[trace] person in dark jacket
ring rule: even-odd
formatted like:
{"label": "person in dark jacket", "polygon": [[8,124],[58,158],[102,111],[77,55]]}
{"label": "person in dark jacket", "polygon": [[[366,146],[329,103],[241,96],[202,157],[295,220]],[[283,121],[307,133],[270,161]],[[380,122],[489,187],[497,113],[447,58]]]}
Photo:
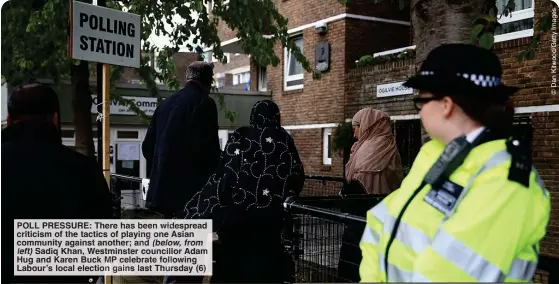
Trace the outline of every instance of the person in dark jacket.
{"label": "person in dark jacket", "polygon": [[66,276],[13,276],[14,260],[14,219],[111,219],[113,215],[112,208],[112,197],[100,167],[94,158],[83,155],[63,145],[60,132],[59,105],[57,94],[48,86],[35,83],[29,83],[15,88],[8,100],[7,128],[2,130],[2,148],[1,152],[2,168],[1,188],[2,192],[2,258],[6,259],[1,283],[90,283],[102,275]]}
{"label": "person in dark jacket", "polygon": [[142,145],[143,154],[146,159],[147,163],[151,165],[150,182],[146,198],[146,206],[151,209],[160,213],[166,218],[172,218],[196,192],[200,190],[214,170],[219,160],[220,150],[218,134],[218,116],[216,104],[209,94],[213,79],[213,65],[202,61],[198,61],[190,64],[187,69],[187,81],[185,87],[164,100],[154,112],[144,141]]}
{"label": "person in dark jacket", "polygon": [[206,185],[186,204],[183,214],[185,219],[213,219],[212,227],[219,239],[214,252],[215,261],[211,283],[282,283],[287,280],[292,271],[290,259],[284,250],[282,239],[282,231],[284,227],[285,214],[283,203],[287,198],[299,196],[305,182],[305,172],[293,139],[280,125],[280,110],[272,100],[264,100],[256,103],[252,109],[249,126],[242,127],[236,130],[228,141],[218,166]]}

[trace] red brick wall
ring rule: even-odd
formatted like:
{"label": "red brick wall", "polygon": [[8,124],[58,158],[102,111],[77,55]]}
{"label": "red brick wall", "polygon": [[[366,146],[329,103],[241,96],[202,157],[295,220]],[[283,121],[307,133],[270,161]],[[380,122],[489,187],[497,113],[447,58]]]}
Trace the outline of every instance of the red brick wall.
{"label": "red brick wall", "polygon": [[559,154],[559,112],[546,112],[544,113],[536,113],[532,114],[532,121],[534,129],[534,143],[533,162],[539,173],[544,181],[546,188],[550,191],[552,206],[551,219],[548,226],[546,238],[542,241],[542,253],[559,257]]}
{"label": "red brick wall", "polygon": [[327,35],[321,36],[315,33],[314,29],[305,29],[303,35],[303,53],[310,62],[314,62],[314,48],[317,41],[328,41],[330,44],[330,70],[319,80],[313,80],[312,74],[304,72],[304,89],[289,91],[284,91],[283,81],[284,52],[280,45],[275,46],[275,51],[282,60],[276,67],[268,66],[268,85],[273,94],[273,98],[278,104],[282,112],[282,124],[287,125],[329,123],[343,120],[343,102],[345,63],[343,59],[346,52],[345,36],[345,21],[338,21],[329,24],[329,31]]}
{"label": "red brick wall", "polygon": [[[347,12],[346,8],[336,0],[305,1],[299,0],[274,0],[277,8],[280,13],[289,20],[288,28],[293,28]],[[236,32],[232,31],[222,22],[220,22],[218,28],[218,35],[222,41],[228,40],[236,37]]]}
{"label": "red brick wall", "polygon": [[[312,74],[304,73],[304,88],[300,90],[284,91],[283,82],[284,54],[283,50],[279,44],[274,48],[281,61],[277,67],[267,67],[268,90],[272,92],[273,98],[279,105],[282,113],[282,124],[287,125],[297,125],[339,123],[344,121],[345,75],[354,62],[362,56],[368,54],[397,47],[409,45],[409,26],[405,26],[353,19],[345,19],[328,23],[328,32],[325,36],[318,35],[312,27],[303,30],[304,54],[311,64],[314,65],[314,52],[316,43],[320,41],[327,41],[330,45],[330,70],[319,80],[312,79]],[[281,13],[289,19],[289,27],[294,28],[349,11],[361,15],[358,11],[367,8],[369,12],[364,15],[387,18],[383,13],[394,11],[391,15],[400,15],[398,19],[407,19],[406,13],[399,10],[393,6],[360,1],[354,2],[347,7],[341,5],[335,0],[319,1],[313,2],[288,0],[276,2]],[[322,129],[292,130],[292,132],[307,170],[314,174],[343,176],[343,170],[341,153],[336,153],[332,159],[332,166],[323,166],[322,161],[322,146],[323,140]],[[251,88],[256,88],[258,72],[251,71]]]}
{"label": "red brick wall", "polygon": [[[501,60],[503,67],[503,80],[505,84],[517,86],[523,88],[512,97],[517,107],[535,106],[559,104],[559,98],[551,94],[551,64],[550,35],[544,35],[533,60],[518,61],[517,56],[530,45],[531,38],[518,39],[495,44],[495,52]],[[542,243],[542,253],[559,257],[559,126],[559,112],[531,113],[534,132],[533,143],[533,158],[534,166],[538,169],[547,188],[551,192],[552,207],[551,220],[549,224],[547,236]],[[402,96],[398,97],[375,99],[376,84],[401,81],[413,73],[415,68],[413,62],[401,62],[396,64],[387,64],[361,69],[351,70],[347,75],[345,115],[349,118],[359,109],[366,106],[371,106],[387,111],[392,115],[409,114],[416,113],[408,99]],[[536,2],[536,22],[541,14],[548,11],[549,1]]]}
{"label": "red brick wall", "polygon": [[376,17],[386,19],[405,21],[409,21],[410,15],[409,10],[405,8],[400,10],[398,7],[397,2],[391,1],[383,1],[377,4],[373,4],[378,1],[370,0],[350,0],[347,6],[347,13],[368,16]]}
{"label": "red brick wall", "polygon": [[365,55],[372,55],[377,52],[399,48],[411,45],[409,35],[410,26],[352,19],[347,19],[346,24],[346,47],[347,51],[346,56],[347,68],[355,68],[355,61]]}
{"label": "red brick wall", "polygon": [[551,56],[549,36],[542,37],[541,46],[535,54],[535,59],[518,62],[517,57],[522,51],[527,49],[531,41],[531,38],[524,38],[496,44],[495,51],[501,60],[504,70],[503,79],[506,84],[517,86],[523,89],[513,96],[516,106],[531,106],[557,104],[559,103],[559,97],[551,95],[551,89],[550,85],[551,81]]}
{"label": "red brick wall", "polygon": [[[284,76],[283,72],[284,56],[283,48],[279,45],[275,47],[275,52],[282,60],[277,67],[268,66],[267,70],[268,82],[268,90],[272,92],[273,99],[280,107],[283,125],[298,125],[331,123],[343,121],[344,80],[346,69],[345,57],[346,51],[345,34],[346,24],[343,20],[328,24],[328,32],[324,37],[315,33],[314,29],[307,29],[303,31],[303,53],[310,62],[314,62],[314,56],[315,44],[319,41],[328,41],[330,45],[330,70],[319,80],[313,80],[312,74],[304,72],[304,89],[289,91],[284,91]],[[303,130],[293,130],[295,141],[308,173],[326,175],[343,175],[339,166],[330,167],[322,167],[322,129],[307,129]],[[341,157],[334,156],[332,160],[333,165],[341,163]]]}
{"label": "red brick wall", "polygon": [[390,115],[418,114],[413,106],[410,95],[376,98],[376,88],[378,84],[384,84],[405,81],[407,78],[415,73],[415,64],[411,61],[401,61],[397,62],[389,63],[368,67],[354,69],[347,73],[345,117],[350,119],[357,111],[365,107],[372,107],[386,112]]}
{"label": "red brick wall", "polygon": [[323,165],[323,129],[302,129],[300,130],[292,130],[290,131],[304,165],[305,173],[310,174],[332,176],[343,176],[343,158],[339,152],[332,152],[332,165]]}
{"label": "red brick wall", "polygon": [[[189,64],[197,60],[198,54],[194,53],[186,52],[179,52],[172,56],[173,60],[175,60],[176,68],[175,73],[180,83],[180,86],[183,86],[185,82],[186,69]],[[132,84],[137,81],[141,79],[136,73],[134,68],[125,68],[118,83],[125,84]],[[90,63],[90,70],[94,70],[93,71],[90,76],[90,80],[95,86],[96,78],[96,63]],[[155,60],[151,62],[155,65]]]}
{"label": "red brick wall", "polygon": [[253,91],[258,91],[259,78],[260,74],[260,68],[257,62],[252,58],[250,58],[250,90]]}

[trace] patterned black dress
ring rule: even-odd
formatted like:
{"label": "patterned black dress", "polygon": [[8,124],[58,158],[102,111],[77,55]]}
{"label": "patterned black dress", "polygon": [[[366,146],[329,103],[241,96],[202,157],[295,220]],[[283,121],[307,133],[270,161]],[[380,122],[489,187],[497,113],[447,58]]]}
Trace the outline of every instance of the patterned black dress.
{"label": "patterned black dress", "polygon": [[230,283],[281,283],[289,273],[286,267],[285,255],[281,238],[284,216],[283,203],[289,196],[298,196],[304,185],[304,170],[292,138],[280,125],[280,114],[278,106],[272,101],[258,101],[252,109],[250,126],[240,128],[234,132],[228,141],[218,167],[204,188],[187,203],[184,209],[184,218],[212,219],[214,231],[219,235],[219,242],[215,247],[213,283],[225,282]]}

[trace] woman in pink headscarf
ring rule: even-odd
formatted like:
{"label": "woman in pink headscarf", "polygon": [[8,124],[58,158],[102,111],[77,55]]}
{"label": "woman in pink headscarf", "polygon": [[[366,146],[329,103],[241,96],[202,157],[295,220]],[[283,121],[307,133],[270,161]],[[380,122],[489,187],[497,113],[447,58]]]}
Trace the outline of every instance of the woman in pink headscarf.
{"label": "woman in pink headscarf", "polygon": [[403,178],[403,173],[400,156],[396,147],[395,139],[392,133],[389,116],[384,112],[370,108],[366,108],[357,112],[353,118],[354,136],[358,141],[353,145],[349,161],[346,165],[346,178],[349,183],[358,182],[365,190],[368,194],[388,194],[397,189],[400,185]]}

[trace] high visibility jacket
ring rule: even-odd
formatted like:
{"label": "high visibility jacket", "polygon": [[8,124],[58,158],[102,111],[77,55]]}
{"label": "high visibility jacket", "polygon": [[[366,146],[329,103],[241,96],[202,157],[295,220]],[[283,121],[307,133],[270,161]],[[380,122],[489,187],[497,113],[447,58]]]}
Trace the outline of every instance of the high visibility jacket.
{"label": "high visibility jacket", "polygon": [[410,203],[400,221],[397,234],[390,247],[387,268],[384,259],[386,248],[399,213],[413,193],[421,184],[426,174],[446,147],[442,142],[432,140],[422,147],[408,175],[403,181],[400,188],[389,195],[380,203],[367,212],[367,224],[360,245],[363,257],[360,266],[361,282],[520,282],[531,281],[536,269],[539,251],[539,243],[545,234],[550,212],[550,197],[535,169],[530,174],[529,188],[507,179],[512,159],[506,148],[505,140],[490,141],[473,148],[462,164],[449,178],[454,184],[463,187],[465,193],[450,216],[441,212],[424,199],[431,189],[431,185],[424,186]]}

